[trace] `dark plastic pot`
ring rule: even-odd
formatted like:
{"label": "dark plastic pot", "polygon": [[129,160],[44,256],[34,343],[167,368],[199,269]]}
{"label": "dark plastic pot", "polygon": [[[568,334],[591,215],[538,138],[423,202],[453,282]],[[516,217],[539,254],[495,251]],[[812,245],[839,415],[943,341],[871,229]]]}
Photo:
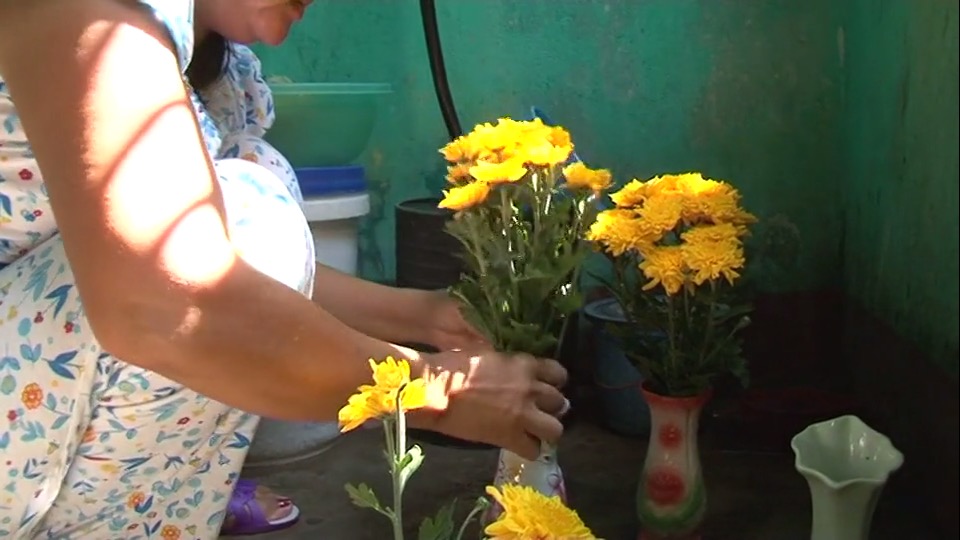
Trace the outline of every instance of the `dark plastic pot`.
{"label": "dark plastic pot", "polygon": [[614,299],[602,299],[587,304],[584,309],[584,315],[591,325],[594,365],[593,375],[602,413],[602,421],[605,426],[620,434],[630,436],[644,436],[649,433],[650,425],[649,409],[639,390],[644,379],[627,357],[620,338],[611,331],[612,327],[626,322],[621,309]]}
{"label": "dark plastic pot", "polygon": [[422,289],[445,289],[459,280],[463,265],[461,257],[462,248],[459,242],[445,231],[445,225],[453,216],[452,212],[437,207],[441,199],[432,198],[405,200],[395,207],[396,230],[395,246],[396,272],[396,282],[399,287]]}

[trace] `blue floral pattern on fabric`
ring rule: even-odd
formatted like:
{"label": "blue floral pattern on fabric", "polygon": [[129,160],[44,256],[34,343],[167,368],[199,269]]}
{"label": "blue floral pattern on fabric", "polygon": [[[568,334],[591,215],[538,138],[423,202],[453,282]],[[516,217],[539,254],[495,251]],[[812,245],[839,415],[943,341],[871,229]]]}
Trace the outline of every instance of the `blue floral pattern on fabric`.
{"label": "blue floral pattern on fabric", "polygon": [[275,120],[274,100],[270,89],[263,75],[260,61],[252,50],[244,45],[232,44],[227,66],[223,77],[215,84],[201,93],[202,101],[223,137],[220,149],[213,154],[220,158],[239,158],[261,164],[281,179],[301,206],[303,198],[295,172],[288,160],[274,147],[262,139]]}
{"label": "blue floral pattern on fabric", "polygon": [[[126,363],[103,350],[90,329],[51,209],[42,175],[19,123],[15,108],[0,77],[0,344],[0,515],[0,538],[107,538],[181,540],[216,538],[231,494],[259,418],[214,401],[156,373]],[[308,296],[312,293],[315,259],[307,223],[291,190],[282,156],[263,149],[257,160],[238,159],[256,147],[253,133],[230,134],[230,145],[223,144],[216,122],[207,114],[198,95],[193,98],[208,150],[215,158],[214,165],[224,197],[231,236],[241,257],[260,271]],[[191,0],[155,0],[149,2],[174,39],[183,67],[189,62],[193,39]],[[236,145],[236,158],[229,158],[220,150]]]}

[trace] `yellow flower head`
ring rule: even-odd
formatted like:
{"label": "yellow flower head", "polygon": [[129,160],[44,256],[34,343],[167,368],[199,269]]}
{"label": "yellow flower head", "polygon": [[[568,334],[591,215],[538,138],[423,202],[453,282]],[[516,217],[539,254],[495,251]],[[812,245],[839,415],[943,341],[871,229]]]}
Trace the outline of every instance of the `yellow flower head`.
{"label": "yellow flower head", "polygon": [[598,193],[609,188],[612,183],[612,176],[610,171],[605,169],[591,169],[587,167],[581,162],[576,162],[563,169],[563,174],[566,181],[566,185],[573,189],[583,189],[592,191]]}
{"label": "yellow flower head", "polygon": [[588,231],[586,236],[587,240],[596,243],[612,256],[617,257],[627,252],[639,252],[650,246],[657,238],[646,233],[643,228],[643,224],[635,211],[626,209],[611,209],[600,212]]}
{"label": "yellow flower head", "polygon": [[470,173],[470,165],[467,163],[459,163],[447,167],[447,174],[446,179],[450,184],[459,185],[472,180]]}
{"label": "yellow flower head", "polygon": [[370,364],[373,374],[373,385],[364,385],[359,387],[357,392],[348,399],[348,403],[338,412],[338,419],[342,432],[347,432],[372,419],[385,417],[396,413],[398,400],[403,411],[413,410],[426,406],[427,398],[426,382],[421,378],[411,380],[409,363],[402,359],[398,361],[388,356],[383,362],[378,363],[371,359]]}
{"label": "yellow flower head", "polygon": [[478,158],[480,150],[474,139],[469,136],[461,136],[444,146],[440,151],[446,160],[454,164],[470,162]]}
{"label": "yellow flower head", "polygon": [[465,163],[473,165],[483,161],[492,165],[516,160],[521,165],[532,165],[544,167],[559,165],[566,161],[574,149],[568,132],[562,128],[547,126],[539,119],[527,121],[518,121],[508,118],[499,118],[496,123],[485,123],[475,126],[471,132],[446,145],[441,152],[448,161],[459,164]]}
{"label": "yellow flower head", "polygon": [[684,257],[680,246],[664,246],[651,249],[643,253],[643,260],[638,267],[650,281],[643,286],[643,290],[650,290],[659,285],[663,287],[667,294],[672,296],[680,291],[686,281]]}
{"label": "yellow flower head", "polygon": [[497,124],[486,123],[477,125],[468,136],[480,153],[477,159],[491,160],[489,159],[509,151],[515,146],[520,133],[515,121],[506,118],[498,120]]}
{"label": "yellow flower head", "polygon": [[519,148],[519,154],[526,162],[536,166],[549,167],[559,165],[567,161],[572,151],[572,146],[559,147],[552,144],[545,140],[536,142],[527,146],[523,146]]}
{"label": "yellow flower head", "polygon": [[682,214],[683,200],[679,193],[669,192],[656,192],[648,196],[642,205],[637,211],[640,217],[643,229],[649,236],[659,239],[666,233],[673,230],[680,222]]}
{"label": "yellow flower head", "polygon": [[682,234],[683,243],[681,247],[685,266],[692,272],[691,280],[698,286],[705,282],[722,278],[731,284],[740,276],[738,271],[746,264],[742,244],[738,236],[739,232],[735,225],[728,223],[715,225],[702,225],[689,229]]}
{"label": "yellow flower head", "polygon": [[379,363],[372,359],[369,360],[369,364],[373,373],[373,380],[377,390],[386,392],[399,390],[401,387],[410,382],[410,368],[408,362],[402,359],[399,362],[389,355],[384,361]]}
{"label": "yellow flower head", "polygon": [[634,179],[625,185],[615,193],[610,196],[615,205],[619,208],[632,208],[641,205],[646,197],[646,184],[638,180]]}
{"label": "yellow flower head", "polygon": [[496,163],[481,161],[469,168],[469,173],[476,181],[485,183],[489,185],[504,183],[516,182],[522,178],[527,174],[527,170],[523,162],[518,159],[514,158],[502,162]]}
{"label": "yellow flower head", "polygon": [[500,490],[490,485],[485,491],[504,509],[499,518],[485,528],[484,533],[492,539],[505,540],[551,539],[588,540],[596,538],[573,509],[566,507],[558,496],[547,497],[530,487],[511,484],[505,484]]}
{"label": "yellow flower head", "polygon": [[489,194],[490,190],[490,186],[485,182],[474,182],[452,188],[444,192],[445,197],[437,206],[455,211],[461,211],[478,205],[484,202]]}
{"label": "yellow flower head", "polygon": [[740,205],[740,194],[733,186],[725,182],[705,178],[699,173],[687,173],[683,174],[661,177],[662,189],[669,188],[683,196],[683,218],[685,222],[690,224],[703,223],[732,223],[741,227],[741,236],[745,231],[745,226],[756,221],[755,217],[742,209]]}

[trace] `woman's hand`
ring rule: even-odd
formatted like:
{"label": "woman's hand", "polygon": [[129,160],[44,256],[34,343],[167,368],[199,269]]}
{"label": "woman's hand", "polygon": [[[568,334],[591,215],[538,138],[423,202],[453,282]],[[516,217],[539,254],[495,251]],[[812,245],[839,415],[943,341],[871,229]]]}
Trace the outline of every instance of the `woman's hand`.
{"label": "woman's hand", "polygon": [[566,383],[567,371],[554,360],[538,359],[526,354],[510,354],[491,351],[477,354],[462,352],[445,352],[421,357],[429,366],[424,376],[428,382],[428,408],[409,414],[412,426],[439,432],[453,437],[490,444],[512,451],[528,459],[536,459],[543,442],[555,443],[562,435],[563,427],[558,418],[567,407],[566,399],[558,389]]}
{"label": "woman's hand", "polygon": [[481,350],[488,349],[491,345],[487,338],[466,320],[462,312],[463,306],[460,301],[441,290],[442,291],[422,291],[419,301],[422,318],[426,326],[424,333],[426,337],[426,344],[432,346],[441,351],[456,350]]}

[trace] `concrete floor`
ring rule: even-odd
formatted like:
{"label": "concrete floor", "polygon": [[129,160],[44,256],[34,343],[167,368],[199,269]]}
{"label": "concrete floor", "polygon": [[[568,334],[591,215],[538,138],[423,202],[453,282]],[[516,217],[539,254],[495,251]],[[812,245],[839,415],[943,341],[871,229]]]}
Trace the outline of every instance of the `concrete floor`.
{"label": "concrete floor", "polygon": [[[346,482],[366,482],[385,500],[390,489],[382,456],[382,433],[378,430],[362,430],[345,436],[322,455],[291,465],[250,469],[245,473],[294,498],[304,512],[301,522],[289,530],[250,538],[268,540],[372,539],[381,540],[391,538],[386,519],[371,511],[352,507],[343,487]],[[704,539],[759,540],[804,540],[809,538],[809,496],[805,482],[794,470],[792,453],[727,451],[711,448],[708,435],[704,439],[702,455],[709,498],[709,511],[704,527]],[[596,426],[595,422],[583,419],[568,429],[561,444],[560,459],[566,478],[571,503],[598,537],[609,540],[634,539],[637,533],[634,508],[636,482],[645,449],[645,441],[618,436]],[[496,455],[494,451],[425,446],[426,461],[407,487],[404,503],[410,538],[416,538],[415,530],[420,520],[457,495],[467,507],[493,477]],[[894,488],[888,487],[875,514],[872,540],[909,538],[915,540],[938,538],[923,529],[927,524]]]}

